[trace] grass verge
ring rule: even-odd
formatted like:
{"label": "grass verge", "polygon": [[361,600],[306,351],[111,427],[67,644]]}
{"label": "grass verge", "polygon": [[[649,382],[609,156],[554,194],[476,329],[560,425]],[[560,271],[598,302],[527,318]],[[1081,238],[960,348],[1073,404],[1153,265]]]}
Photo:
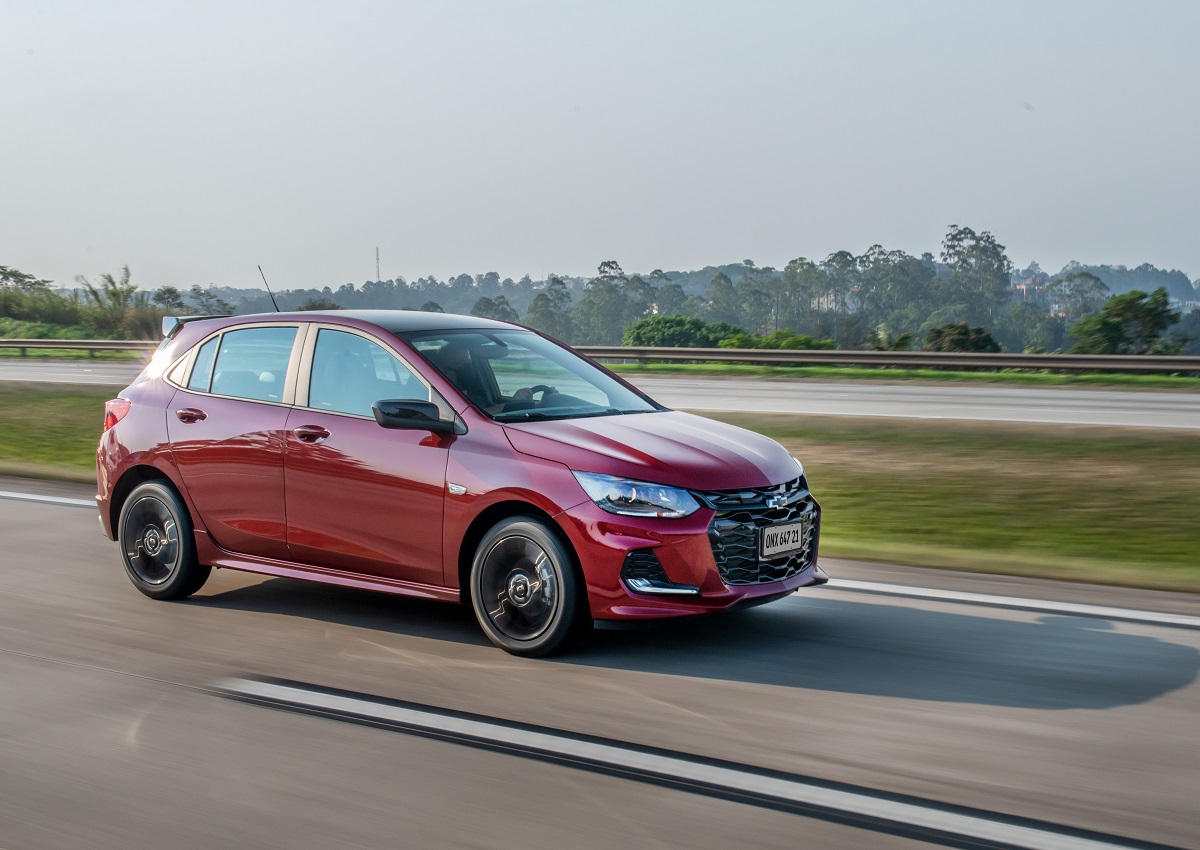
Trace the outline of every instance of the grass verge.
{"label": "grass verge", "polygon": [[749,364],[624,363],[605,362],[607,367],[622,374],[670,375],[781,379],[790,378],[840,380],[967,382],[1055,386],[1073,385],[1103,387],[1169,389],[1200,391],[1200,377],[1173,375],[1150,375],[1115,373],[1072,373],[1014,369],[990,372],[919,369],[822,366],[764,366]]}
{"label": "grass verge", "polygon": [[0,423],[4,436],[0,443],[0,474],[78,481],[95,482],[95,453],[104,418],[104,402],[114,396],[119,388],[6,382],[0,384]]}
{"label": "grass verge", "polygon": [[[824,510],[822,552],[827,556],[1197,592],[1200,586],[1200,434],[1150,430],[748,414],[716,414],[716,418],[772,436],[804,461],[812,486]],[[0,473],[93,482],[94,451],[101,427],[103,403],[117,388],[0,383]]]}

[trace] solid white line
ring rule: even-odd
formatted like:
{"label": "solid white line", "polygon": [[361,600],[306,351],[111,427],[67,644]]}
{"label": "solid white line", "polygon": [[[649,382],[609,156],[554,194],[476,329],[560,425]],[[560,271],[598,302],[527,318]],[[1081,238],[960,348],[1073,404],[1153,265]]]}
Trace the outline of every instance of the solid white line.
{"label": "solid white line", "polygon": [[54,504],[75,507],[97,508],[96,501],[87,499],[80,499],[6,491],[0,491],[0,499],[5,499],[21,501]]}
{"label": "solid white line", "polygon": [[289,704],[319,711],[344,714],[436,732],[446,733],[552,755],[585,760],[605,766],[634,769],[673,780],[691,781],[743,793],[762,795],[783,800],[976,839],[1042,850],[1109,850],[1121,844],[1046,831],[1038,828],[1005,823],[970,814],[949,812],[914,804],[810,784],[800,780],[774,777],[606,744],[583,741],[542,732],[514,728],[479,720],[454,717],[281,684],[234,678],[214,683],[214,687],[233,694]]}
{"label": "solid white line", "polygon": [[1200,617],[1195,616],[1037,599],[1033,599],[882,583],[835,578],[830,580],[827,587],[892,596],[900,596],[941,601],[959,602],[997,607],[1073,615],[1189,628],[1200,629]]}

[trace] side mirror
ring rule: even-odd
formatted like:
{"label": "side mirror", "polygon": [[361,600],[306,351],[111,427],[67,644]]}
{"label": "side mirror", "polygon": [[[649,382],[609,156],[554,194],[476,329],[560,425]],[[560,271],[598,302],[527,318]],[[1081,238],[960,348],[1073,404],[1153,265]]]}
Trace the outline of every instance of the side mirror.
{"label": "side mirror", "polygon": [[458,432],[457,422],[441,420],[439,407],[432,402],[411,400],[379,400],[372,407],[373,415],[380,426],[388,429],[421,430],[442,434],[452,434]]}

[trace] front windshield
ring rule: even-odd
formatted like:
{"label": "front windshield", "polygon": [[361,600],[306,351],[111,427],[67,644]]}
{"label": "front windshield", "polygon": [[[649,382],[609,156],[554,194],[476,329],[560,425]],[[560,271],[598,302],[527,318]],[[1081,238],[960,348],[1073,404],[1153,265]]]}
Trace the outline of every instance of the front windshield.
{"label": "front windshield", "polygon": [[635,393],[583,358],[529,331],[439,331],[405,335],[410,344],[477,407],[497,422],[516,422],[655,412],[664,409]]}

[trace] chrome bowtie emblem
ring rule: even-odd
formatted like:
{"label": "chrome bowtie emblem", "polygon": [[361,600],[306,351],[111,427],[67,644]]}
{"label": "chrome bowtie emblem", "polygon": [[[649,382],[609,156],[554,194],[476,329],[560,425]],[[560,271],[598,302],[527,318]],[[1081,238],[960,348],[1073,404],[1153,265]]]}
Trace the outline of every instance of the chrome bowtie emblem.
{"label": "chrome bowtie emblem", "polygon": [[766,502],[769,509],[778,509],[784,506],[786,502],[785,498],[781,496],[776,495],[768,498]]}

